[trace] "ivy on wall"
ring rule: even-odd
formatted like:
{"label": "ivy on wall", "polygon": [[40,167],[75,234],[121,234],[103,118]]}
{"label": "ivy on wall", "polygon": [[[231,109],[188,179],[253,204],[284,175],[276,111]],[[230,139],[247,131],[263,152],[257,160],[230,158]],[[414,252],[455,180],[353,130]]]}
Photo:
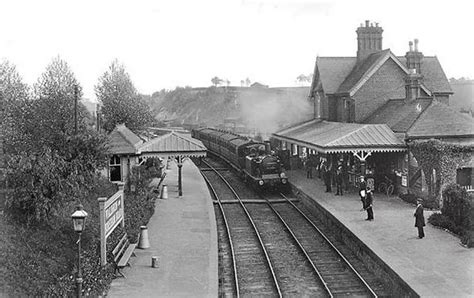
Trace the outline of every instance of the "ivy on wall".
{"label": "ivy on wall", "polygon": [[[426,183],[428,187],[429,198],[434,198],[439,204],[442,190],[447,185],[451,183],[456,183],[456,170],[470,160],[474,148],[469,146],[463,145],[453,144],[441,141],[437,139],[430,139],[428,140],[416,140],[408,143],[409,148],[412,153],[425,174]],[[433,170],[435,170],[436,176],[436,182],[434,186],[431,177]]]}

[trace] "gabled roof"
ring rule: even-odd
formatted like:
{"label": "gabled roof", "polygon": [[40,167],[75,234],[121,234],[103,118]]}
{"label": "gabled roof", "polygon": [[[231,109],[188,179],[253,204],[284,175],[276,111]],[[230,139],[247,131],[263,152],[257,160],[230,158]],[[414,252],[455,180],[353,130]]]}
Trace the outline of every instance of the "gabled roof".
{"label": "gabled roof", "polygon": [[[421,69],[421,73],[423,76],[423,83],[428,89],[434,93],[453,93],[452,89],[446,76],[437,57],[435,56],[424,56],[422,62]],[[402,56],[403,57],[396,57],[406,66],[406,58]]]}
{"label": "gabled roof", "polygon": [[160,157],[169,156],[197,157],[206,156],[206,148],[201,141],[194,139],[189,136],[182,134],[174,132],[169,133],[161,136],[150,140],[143,144],[138,148],[141,155],[145,157],[150,156],[156,156]]}
{"label": "gabled roof", "polygon": [[435,100],[433,100],[432,104],[428,106],[413,125],[407,132],[407,136],[409,139],[422,138],[442,138],[459,137],[470,138],[473,142],[470,142],[474,145],[474,123],[473,118],[466,114],[453,110],[448,106]]}
{"label": "gabled roof", "polygon": [[[388,59],[392,59],[407,75],[409,71],[406,67],[406,58],[402,56],[398,57],[393,54],[389,48],[369,55],[366,59],[357,64],[357,57],[317,57],[313,80],[315,79],[318,71],[323,90],[327,94],[344,93],[348,93],[352,96]],[[421,73],[423,77],[422,89],[429,95],[433,93],[453,93],[448,80],[437,58],[432,56],[427,56],[422,59]],[[313,81],[312,89],[315,88]]]}
{"label": "gabled roof", "polygon": [[356,57],[317,57],[316,61],[316,65],[317,71],[314,72],[313,81],[314,85],[314,79],[319,71],[319,77],[322,83],[322,86],[326,94],[332,94],[336,92],[341,84],[349,74],[354,67],[357,61]]}
{"label": "gabled roof", "polygon": [[342,83],[338,88],[337,93],[349,93],[361,79],[373,69],[377,66],[376,65],[383,61],[386,61],[390,53],[389,49],[377,52],[370,55],[364,60],[356,64],[355,66]]}
{"label": "gabled roof", "polygon": [[394,132],[399,133],[397,132],[405,133],[415,122],[421,114],[430,104],[432,100],[431,98],[419,99],[408,101],[404,99],[391,99],[362,122],[366,124],[387,124]]}
{"label": "gabled roof", "polygon": [[138,146],[142,144],[143,140],[141,139],[124,125],[125,124],[121,124],[116,126],[114,130],[109,134],[109,152],[113,154],[136,154]]}
{"label": "gabled roof", "polygon": [[360,151],[360,150],[377,152],[398,151],[407,150],[404,142],[398,139],[388,126],[384,124],[371,125],[365,124],[349,123],[333,122],[318,120],[311,120],[280,131],[272,135],[274,138],[304,146],[317,151],[325,153],[348,152]]}

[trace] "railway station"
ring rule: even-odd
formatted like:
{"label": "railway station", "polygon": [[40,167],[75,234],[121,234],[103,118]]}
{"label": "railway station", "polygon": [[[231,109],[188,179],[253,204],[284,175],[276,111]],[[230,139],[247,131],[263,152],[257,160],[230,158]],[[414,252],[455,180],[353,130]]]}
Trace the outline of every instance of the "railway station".
{"label": "railway station", "polygon": [[[322,181],[318,179],[307,179],[303,170],[289,171],[289,179],[297,194],[324,209],[329,215],[360,248],[363,253],[375,258],[399,283],[405,283],[405,290],[410,296],[433,297],[438,296],[467,297],[472,295],[473,287],[472,282],[473,266],[468,260],[472,260],[474,256],[472,251],[460,245],[460,238],[429,225],[426,228],[426,238],[421,240],[416,237],[416,230],[413,225],[413,213],[415,206],[401,201],[396,197],[376,196],[374,205],[375,221],[369,222],[364,220],[365,216],[360,210],[360,199],[357,193],[350,193],[339,197],[325,193]],[[177,181],[177,164],[172,163],[165,180],[169,188],[169,199],[157,201],[156,214],[148,225],[151,250],[136,250],[137,257],[132,259],[131,267],[125,269],[127,279],[115,279],[107,296],[114,297],[129,297],[140,293],[141,297],[172,296],[216,297],[218,289],[218,276],[217,233],[212,201],[205,182],[197,168],[192,162],[186,161],[183,166],[184,172],[183,198],[179,198]],[[150,268],[151,257],[155,255],[160,259],[158,268]]]}
{"label": "railway station", "polygon": [[[420,165],[420,157],[412,147],[413,142],[434,138],[450,144],[471,144],[473,139],[471,120],[449,109],[446,104],[452,92],[437,57],[425,57],[418,48],[418,40],[409,43],[409,50],[405,56],[397,56],[388,49],[382,50],[382,27],[367,23],[357,28],[358,49],[356,58],[318,57],[309,96],[313,104],[314,118],[276,131],[268,142],[257,142],[230,132],[208,128],[193,129],[192,137],[200,141],[208,149],[208,158],[172,165],[165,180],[172,190],[171,198],[161,201],[159,205],[174,216],[172,225],[151,223],[150,238],[165,239],[166,244],[158,241],[153,253],[160,254],[166,265],[157,270],[143,267],[149,262],[150,254],[138,252],[136,261],[141,267],[132,265],[127,280],[113,281],[110,296],[126,296],[136,291],[166,295],[173,294],[199,296],[242,295],[299,296],[335,296],[339,295],[428,297],[435,296],[467,297],[473,294],[472,278],[474,269],[472,265],[473,251],[461,245],[459,237],[427,224],[422,240],[414,226],[414,212],[416,205],[401,200],[399,195],[413,194],[429,198],[431,206],[439,207],[439,172],[428,173]],[[367,179],[367,191],[372,193],[373,220],[367,220],[358,190],[360,175]],[[305,173],[309,159],[317,169],[324,163],[333,178],[324,183],[316,172],[312,178]],[[337,196],[325,186],[333,184],[336,170],[344,172],[344,194]],[[181,182],[176,185],[177,197],[173,192],[175,184],[168,179],[181,172],[181,166],[185,169],[184,200],[180,200]],[[195,251],[181,251],[183,237],[186,241],[185,247],[199,246],[202,260],[182,263],[182,259],[193,258]],[[273,194],[264,186],[284,186],[288,186],[283,193]],[[198,208],[189,219],[182,210],[189,206]],[[209,153],[224,161],[216,166]],[[387,183],[384,191],[380,192],[381,181]],[[196,231],[207,231],[197,239]],[[197,276],[189,276],[188,272],[202,272]],[[196,285],[195,291],[187,287],[188,283]],[[138,145],[145,151],[153,146]],[[467,166],[460,162],[454,170]],[[174,251],[180,251],[180,259],[175,257]],[[426,210],[424,216],[428,216],[434,211]],[[253,229],[258,238],[249,235]],[[251,224],[244,224],[246,216]],[[177,272],[166,271],[177,267]]]}
{"label": "railway station", "polygon": [[[444,72],[460,66],[461,49],[438,39],[449,37],[464,23],[438,24],[432,20],[449,19],[447,5],[408,4],[377,8],[371,3],[278,3],[272,0],[268,3],[235,3],[231,6],[203,2],[186,4],[192,13],[183,14],[182,6],[146,3],[136,9],[125,3],[96,7],[80,6],[98,24],[115,24],[118,16],[125,16],[121,30],[94,40],[97,59],[114,52],[119,55],[99,78],[95,72],[103,68],[77,47],[64,46],[72,40],[48,38],[49,30],[40,30],[44,24],[35,20],[44,40],[68,57],[78,56],[72,63],[84,79],[95,74],[98,84],[83,87],[66,61],[57,56],[33,85],[25,83],[13,62],[0,62],[0,133],[0,296],[90,297],[474,297],[474,110],[470,102],[474,80]],[[418,17],[389,33],[391,39],[414,31],[416,22],[425,24],[441,36],[435,39],[427,32],[418,39],[402,41],[406,48],[384,47],[382,25],[368,20],[348,28],[352,36],[345,47],[340,30],[357,15],[350,8],[375,9],[393,30],[394,15],[408,12]],[[13,41],[5,44],[26,69],[44,58],[32,52],[19,51],[17,36],[27,37],[12,30]],[[133,75],[144,69],[140,86],[151,91],[151,84],[177,87],[147,94],[136,88],[120,59],[132,63]],[[55,19],[54,15],[70,15],[69,7],[45,4],[36,7],[44,19]],[[311,74],[300,73],[288,86],[280,85],[301,62],[304,58]],[[299,47],[301,55],[289,54],[288,48],[266,44],[268,37],[280,45]],[[332,49],[337,55],[352,47],[350,56],[318,56]],[[145,45],[141,55],[133,55],[126,45]],[[74,29],[88,45],[95,34]],[[151,38],[158,28],[167,28],[159,39]],[[423,54],[434,47],[441,57]],[[218,27],[222,34],[200,34]],[[99,33],[108,31],[98,26],[88,26]],[[171,20],[181,20],[173,26],[161,26]],[[74,21],[61,22],[66,31]],[[468,10],[460,5],[454,16]],[[18,7],[5,7],[14,16]],[[189,86],[198,81],[213,85]],[[431,10],[430,14],[414,13],[418,10]],[[158,45],[155,41],[168,41],[166,46]]]}

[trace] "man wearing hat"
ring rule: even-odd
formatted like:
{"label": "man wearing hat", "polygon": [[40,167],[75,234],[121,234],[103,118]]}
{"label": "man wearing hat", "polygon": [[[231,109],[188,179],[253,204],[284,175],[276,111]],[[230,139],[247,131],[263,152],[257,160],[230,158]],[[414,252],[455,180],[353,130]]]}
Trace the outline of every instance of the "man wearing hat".
{"label": "man wearing hat", "polygon": [[418,229],[418,237],[421,239],[425,236],[424,233],[423,227],[425,226],[425,221],[423,211],[424,213],[424,210],[422,204],[422,199],[417,199],[417,206],[414,213],[415,221],[415,227],[419,228]]}
{"label": "man wearing hat", "polygon": [[373,220],[374,220],[372,205],[373,203],[373,196],[372,191],[370,187],[366,187],[366,191],[365,204],[364,208],[367,212],[367,216],[366,220],[372,221]]}

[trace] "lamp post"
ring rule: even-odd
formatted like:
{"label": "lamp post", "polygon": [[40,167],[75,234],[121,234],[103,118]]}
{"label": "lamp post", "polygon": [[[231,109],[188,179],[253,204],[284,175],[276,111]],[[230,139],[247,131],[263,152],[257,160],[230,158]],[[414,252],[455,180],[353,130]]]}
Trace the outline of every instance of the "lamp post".
{"label": "lamp post", "polygon": [[88,215],[86,211],[83,210],[83,208],[82,204],[78,204],[80,205],[77,205],[76,210],[71,216],[73,221],[74,226],[74,230],[78,233],[79,237],[76,243],[78,244],[78,271],[76,280],[77,288],[77,297],[81,297],[82,289],[82,284],[81,259],[81,234],[82,232],[85,228],[86,219]]}

